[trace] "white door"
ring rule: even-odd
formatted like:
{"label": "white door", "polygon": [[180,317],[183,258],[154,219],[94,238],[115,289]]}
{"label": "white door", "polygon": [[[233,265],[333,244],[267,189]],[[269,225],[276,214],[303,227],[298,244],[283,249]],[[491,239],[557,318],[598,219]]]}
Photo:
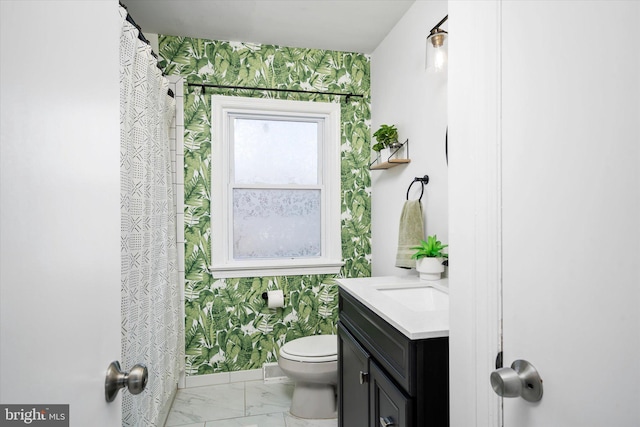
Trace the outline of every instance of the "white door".
{"label": "white door", "polygon": [[[450,274],[450,369],[451,425],[455,427],[543,427],[640,426],[640,208],[640,1],[449,1],[449,150]],[[518,398],[498,399],[489,382],[497,352],[503,347],[505,367],[520,358],[533,363],[543,379],[543,399],[534,404]]]}
{"label": "white door", "polygon": [[519,398],[503,399],[504,426],[513,427],[609,427],[640,426],[640,29],[640,2],[632,1],[502,1],[502,29],[502,244],[504,365],[509,366],[515,359],[526,359],[538,369],[543,381],[544,395],[537,404]]}
{"label": "white door", "polygon": [[[110,361],[120,358],[120,227],[119,174],[119,101],[118,58],[119,22],[116,2],[2,1],[0,5],[1,105],[1,172],[0,347],[0,405],[21,404],[28,411],[31,405],[69,404],[70,426],[110,427],[121,425],[121,397],[109,405],[104,398],[105,373]],[[6,416],[4,410],[0,415],[0,425]]]}

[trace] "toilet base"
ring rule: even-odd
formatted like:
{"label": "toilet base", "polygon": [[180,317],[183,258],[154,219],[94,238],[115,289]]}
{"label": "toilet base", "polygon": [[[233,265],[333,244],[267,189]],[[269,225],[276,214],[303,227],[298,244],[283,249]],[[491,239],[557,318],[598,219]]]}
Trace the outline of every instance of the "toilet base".
{"label": "toilet base", "polygon": [[297,381],[295,386],[290,409],[291,414],[297,417],[307,419],[329,419],[337,417],[336,391],[334,386],[330,384],[326,384],[308,383]]}

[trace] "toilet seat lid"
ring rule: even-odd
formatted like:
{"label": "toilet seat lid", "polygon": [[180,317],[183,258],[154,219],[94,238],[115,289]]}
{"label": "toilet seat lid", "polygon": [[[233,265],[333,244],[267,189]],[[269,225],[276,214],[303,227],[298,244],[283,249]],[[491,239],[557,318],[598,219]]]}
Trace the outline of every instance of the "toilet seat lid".
{"label": "toilet seat lid", "polygon": [[291,356],[296,356],[306,358],[308,357],[313,358],[324,358],[330,356],[337,356],[337,335],[316,335],[296,339],[287,343],[281,348],[281,352]]}

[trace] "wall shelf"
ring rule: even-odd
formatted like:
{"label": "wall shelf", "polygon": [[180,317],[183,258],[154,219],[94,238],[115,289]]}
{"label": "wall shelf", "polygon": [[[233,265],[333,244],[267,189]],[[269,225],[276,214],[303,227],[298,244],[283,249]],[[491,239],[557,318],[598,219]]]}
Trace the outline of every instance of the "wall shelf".
{"label": "wall shelf", "polygon": [[370,166],[370,170],[377,170],[388,169],[397,166],[401,164],[406,164],[411,162],[411,160],[409,159],[390,159],[388,161],[376,164],[374,164]]}
{"label": "wall shelf", "polygon": [[[387,161],[380,162],[380,157],[376,158],[369,166],[371,170],[379,170],[388,169],[402,164],[406,164],[412,162],[409,158],[409,141],[408,139],[398,147],[388,156]],[[405,152],[406,158],[394,158],[393,156],[400,151],[404,146],[406,150]]]}

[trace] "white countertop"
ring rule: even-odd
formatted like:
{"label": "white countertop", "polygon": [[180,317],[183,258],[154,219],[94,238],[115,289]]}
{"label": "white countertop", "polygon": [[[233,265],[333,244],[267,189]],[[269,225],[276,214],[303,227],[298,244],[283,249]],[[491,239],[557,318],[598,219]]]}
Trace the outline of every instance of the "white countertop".
{"label": "white countertop", "polygon": [[[347,279],[337,279],[340,288],[347,292],[406,336],[413,340],[449,336],[448,282],[448,278],[435,281],[427,281],[421,280],[417,277],[391,277],[378,277]],[[389,298],[381,289],[423,287],[428,286],[446,293],[446,309],[440,309],[416,308],[414,304],[405,304],[393,298]],[[409,305],[414,305],[411,309]]]}

